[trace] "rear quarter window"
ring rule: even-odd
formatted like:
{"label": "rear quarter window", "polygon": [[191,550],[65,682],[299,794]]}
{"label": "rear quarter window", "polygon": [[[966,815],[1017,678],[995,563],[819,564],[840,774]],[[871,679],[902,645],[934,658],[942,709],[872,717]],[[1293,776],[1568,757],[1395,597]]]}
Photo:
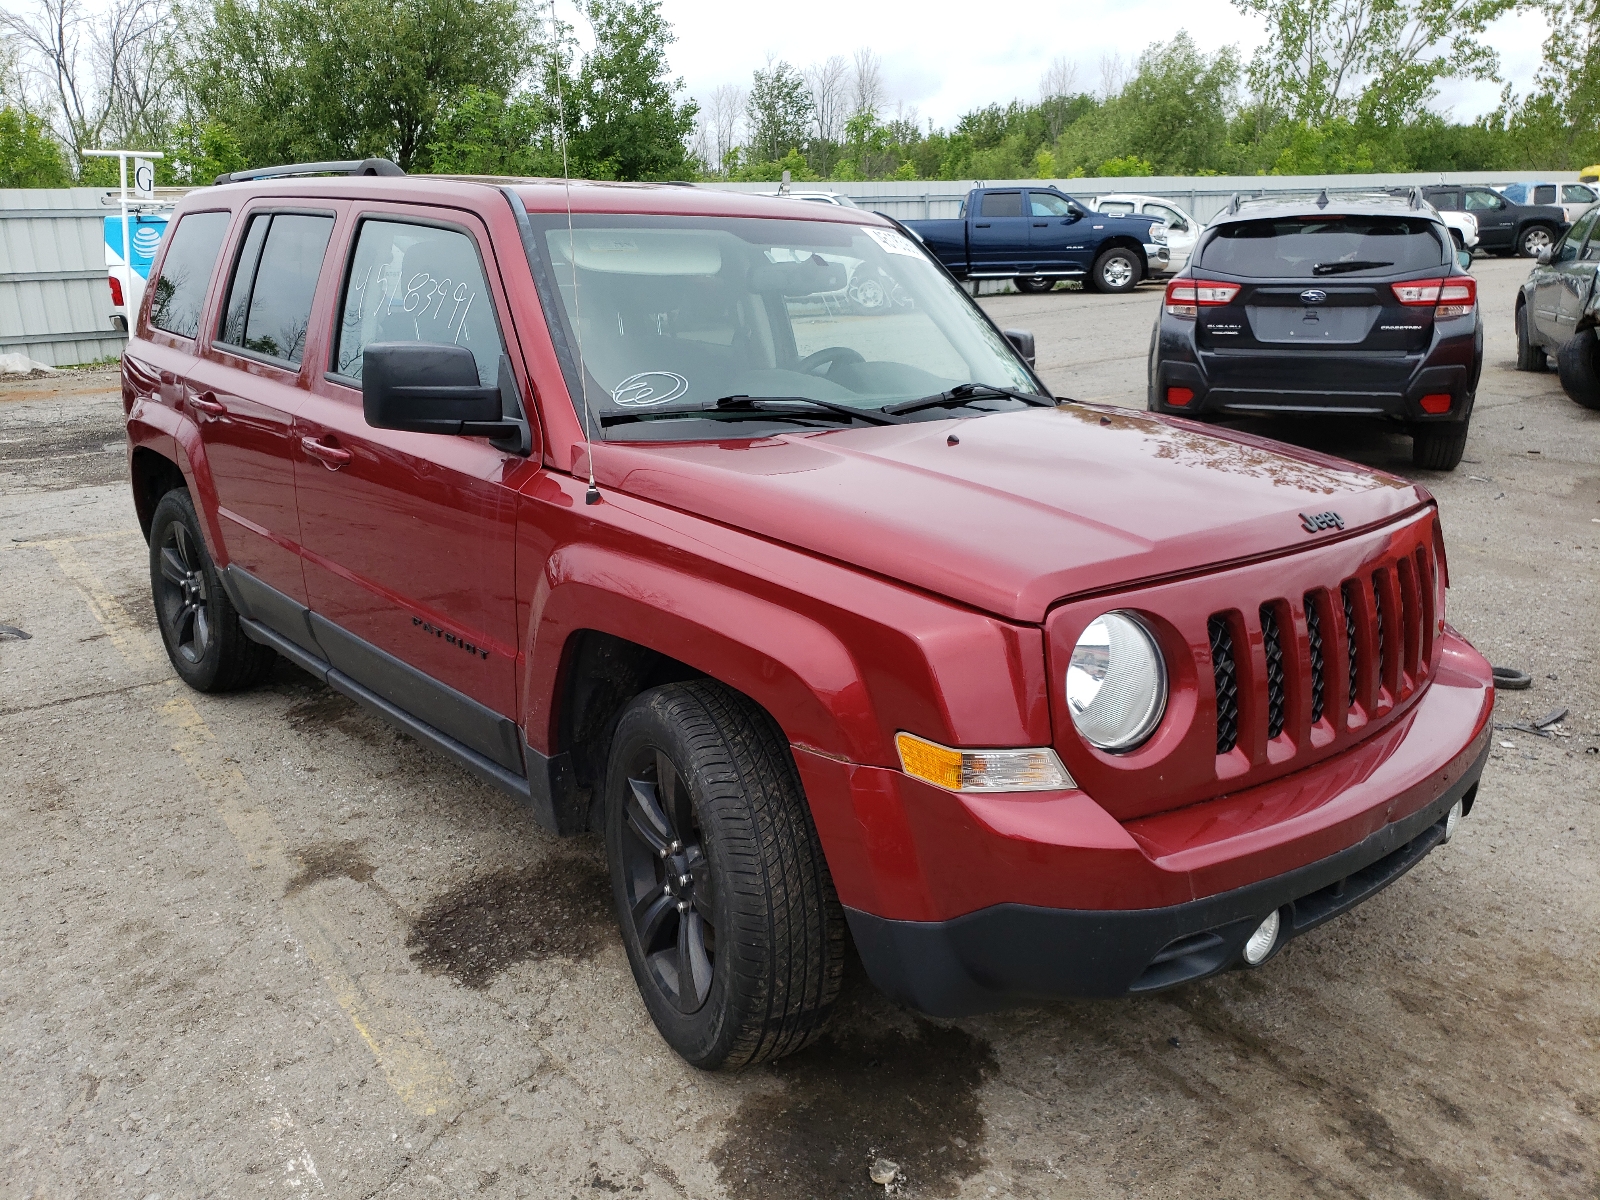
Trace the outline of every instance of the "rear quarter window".
{"label": "rear quarter window", "polygon": [[1348,215],[1327,217],[1266,219],[1231,223],[1221,226],[1205,246],[1199,266],[1207,270],[1254,278],[1316,278],[1343,275],[1388,275],[1440,267],[1446,260],[1445,242],[1433,220],[1413,217]]}
{"label": "rear quarter window", "polygon": [[150,320],[152,326],[186,338],[197,336],[209,281],[231,218],[229,211],[192,213],[182,216],[172,234],[153,292]]}

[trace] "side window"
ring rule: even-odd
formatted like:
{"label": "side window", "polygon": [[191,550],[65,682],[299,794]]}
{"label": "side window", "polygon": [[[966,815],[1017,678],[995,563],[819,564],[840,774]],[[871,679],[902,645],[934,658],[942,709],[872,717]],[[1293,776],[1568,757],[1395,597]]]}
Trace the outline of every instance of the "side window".
{"label": "side window", "polygon": [[1594,224],[1595,218],[1594,214],[1586,214],[1572,227],[1562,239],[1552,257],[1552,262],[1568,262],[1576,260],[1585,240]]}
{"label": "side window", "polygon": [[1008,217],[1022,217],[1022,197],[1020,192],[985,193],[981,201],[981,216],[985,218]]}
{"label": "side window", "polygon": [[345,289],[334,364],[336,373],[355,379],[361,378],[363,351],[372,342],[405,341],[461,345],[473,351],[482,385],[491,386],[496,382],[503,345],[474,239],[459,231],[371,218],[361,223]]}
{"label": "side window", "polygon": [[298,366],[302,359],[316,285],[334,223],[332,216],[285,213],[265,213],[252,216],[230,286],[217,341],[221,343]]}
{"label": "side window", "polygon": [[1154,216],[1166,222],[1170,231],[1179,233],[1188,232],[1189,228],[1188,222],[1174,210],[1163,205],[1147,204],[1143,207],[1145,215]]}
{"label": "side window", "polygon": [[1507,207],[1506,199],[1487,189],[1474,188],[1465,192],[1466,206],[1467,211],[1499,211]]}
{"label": "side window", "polygon": [[1533,193],[1532,203],[1542,205],[1554,204],[1556,199],[1556,189],[1553,185],[1541,185],[1534,188]]}
{"label": "side window", "polygon": [[1582,184],[1565,184],[1562,190],[1562,202],[1567,203],[1581,203],[1586,204],[1596,202],[1596,194],[1593,190]]}
{"label": "side window", "polygon": [[160,274],[154,285],[150,321],[153,326],[182,337],[193,338],[197,335],[208,283],[231,218],[230,212],[204,212],[185,215],[172,233]]}
{"label": "side window", "polygon": [[1134,206],[1131,202],[1115,201],[1106,201],[1099,204],[1098,211],[1103,213],[1115,215],[1125,215],[1134,213]]}
{"label": "side window", "polygon": [[[1594,236],[1596,223],[1600,221],[1600,210],[1591,209],[1583,215],[1566,235],[1563,241],[1563,250],[1570,245],[1575,253],[1574,257],[1580,257],[1585,261],[1600,261],[1600,237]],[[1587,237],[1588,245],[1583,244]]]}
{"label": "side window", "polygon": [[1029,192],[1031,214],[1032,216],[1063,217],[1071,215],[1073,210],[1071,204],[1062,197],[1048,193]]}

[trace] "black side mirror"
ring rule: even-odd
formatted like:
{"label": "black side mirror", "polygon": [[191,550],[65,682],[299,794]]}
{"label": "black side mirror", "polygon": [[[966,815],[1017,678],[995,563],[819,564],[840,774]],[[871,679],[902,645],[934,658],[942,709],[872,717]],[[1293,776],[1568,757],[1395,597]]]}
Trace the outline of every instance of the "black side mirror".
{"label": "black side mirror", "polygon": [[1036,355],[1034,334],[1030,331],[1015,329],[1007,329],[1002,331],[1003,335],[1031,369],[1035,366]]}
{"label": "black side mirror", "polygon": [[452,435],[481,436],[509,443],[505,448],[527,454],[528,427],[515,406],[515,387],[511,385],[511,410],[519,415],[507,419],[506,389],[512,382],[508,364],[502,359],[498,386],[482,387],[473,353],[463,346],[414,342],[371,343],[364,348],[362,375],[364,416],[368,425],[379,428]]}

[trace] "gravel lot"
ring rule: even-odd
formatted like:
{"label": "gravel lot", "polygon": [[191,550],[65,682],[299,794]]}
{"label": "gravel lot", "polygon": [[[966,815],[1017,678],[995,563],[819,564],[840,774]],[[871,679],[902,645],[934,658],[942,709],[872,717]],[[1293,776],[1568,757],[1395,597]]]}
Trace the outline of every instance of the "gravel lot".
{"label": "gravel lot", "polygon": [[[258,691],[211,699],[177,685],[160,648],[125,470],[113,374],[81,373],[0,385],[0,620],[0,666],[0,1054],[0,1195],[19,1196],[465,1195],[827,1198],[875,1194],[867,1169],[879,1154],[901,1163],[907,1197],[1590,1197],[1600,1195],[1600,892],[1595,831],[1600,809],[1600,684],[1594,614],[1600,576],[1600,417],[1567,401],[1553,377],[1514,373],[1511,302],[1527,262],[1489,260],[1478,265],[1490,339],[1467,460],[1454,475],[1424,477],[1440,499],[1451,557],[1451,619],[1496,662],[1532,671],[1534,689],[1500,696],[1500,722],[1571,708],[1555,738],[1502,730],[1475,809],[1458,838],[1369,904],[1294,943],[1266,968],[1139,1000],[1059,1004],[972,1020],[933,1023],[886,1003],[854,968],[830,1037],[808,1053],[734,1078],[696,1074],[664,1049],[643,1012],[609,915],[598,845],[546,838],[514,804],[286,664]],[[1002,323],[1036,331],[1044,374],[1065,395],[1143,407],[1145,352],[1160,290],[1110,298],[1073,292],[985,298]],[[1408,440],[1376,430],[1297,426],[1272,430],[1409,476]]]}

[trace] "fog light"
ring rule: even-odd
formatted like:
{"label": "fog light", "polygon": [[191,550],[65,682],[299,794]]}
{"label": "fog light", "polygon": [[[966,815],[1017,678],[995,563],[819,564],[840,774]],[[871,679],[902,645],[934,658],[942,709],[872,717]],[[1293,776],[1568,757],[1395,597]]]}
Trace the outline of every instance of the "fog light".
{"label": "fog light", "polygon": [[1423,396],[1420,401],[1420,406],[1424,412],[1435,415],[1449,413],[1452,399],[1449,394],[1429,394]]}
{"label": "fog light", "polygon": [[1245,944],[1243,954],[1245,961],[1252,966],[1260,965],[1270,954],[1276,943],[1280,926],[1280,915],[1275,909],[1257,928]]}
{"label": "fog light", "polygon": [[1166,400],[1169,405],[1176,407],[1185,407],[1194,399],[1194,390],[1184,387],[1167,387]]}
{"label": "fog light", "polygon": [[1446,815],[1443,842],[1448,842],[1453,836],[1464,814],[1464,801],[1459,799],[1451,807]]}

